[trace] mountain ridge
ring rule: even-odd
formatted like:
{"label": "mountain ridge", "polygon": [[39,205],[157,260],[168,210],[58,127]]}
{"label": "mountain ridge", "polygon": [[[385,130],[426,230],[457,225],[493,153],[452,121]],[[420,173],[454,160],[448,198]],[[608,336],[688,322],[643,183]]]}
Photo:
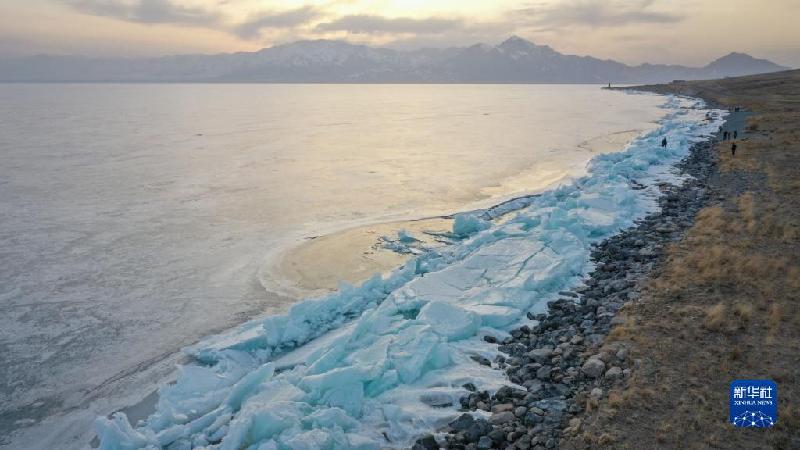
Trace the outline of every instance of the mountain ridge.
{"label": "mountain ridge", "polygon": [[789,68],[742,53],[733,52],[719,58],[702,67],[645,63],[633,66],[609,59],[563,54],[546,45],[539,45],[518,36],[512,36],[497,45],[477,44],[465,47],[432,48],[404,51],[325,39],[297,41],[250,52],[162,56],[150,58],[99,58],[43,55],[0,59],[0,81],[61,82],[234,82],[401,83],[625,83],[664,82],[676,79],[694,80],[780,71]]}

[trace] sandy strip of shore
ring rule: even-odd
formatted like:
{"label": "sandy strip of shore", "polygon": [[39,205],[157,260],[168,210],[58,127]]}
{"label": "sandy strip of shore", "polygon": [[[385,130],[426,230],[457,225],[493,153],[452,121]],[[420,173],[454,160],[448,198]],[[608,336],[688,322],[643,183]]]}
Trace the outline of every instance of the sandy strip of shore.
{"label": "sandy strip of shore", "polygon": [[[386,273],[401,265],[413,256],[400,254],[382,247],[380,241],[381,236],[396,237],[399,231],[404,230],[423,241],[424,245],[436,245],[435,238],[430,234],[452,230],[452,219],[441,217],[423,219],[388,222],[356,227],[325,235],[307,239],[299,245],[289,248],[278,256],[276,264],[270,270],[274,278],[281,281],[290,293],[299,297],[321,295],[335,291],[341,282],[356,284],[364,281],[376,273]],[[569,173],[562,168],[548,167],[534,167],[504,181],[501,185],[488,187],[481,192],[496,199],[502,193],[514,192],[529,194],[554,186],[568,177]],[[582,143],[578,147],[594,154],[621,150],[637,136],[647,130],[636,129],[623,131],[593,138]],[[529,186],[541,186],[539,190],[531,191]]]}
{"label": "sandy strip of shore", "polygon": [[308,239],[298,246],[290,249],[280,257],[276,270],[279,277],[287,280],[300,290],[313,294],[318,294],[335,291],[341,281],[354,284],[365,280],[376,273],[384,273],[401,265],[413,255],[400,254],[384,248],[379,241],[382,236],[396,236],[400,230],[405,230],[427,244],[434,244],[434,238],[425,232],[444,232],[452,229],[452,219],[440,218],[431,218],[412,221],[397,221],[357,227],[326,235]]}

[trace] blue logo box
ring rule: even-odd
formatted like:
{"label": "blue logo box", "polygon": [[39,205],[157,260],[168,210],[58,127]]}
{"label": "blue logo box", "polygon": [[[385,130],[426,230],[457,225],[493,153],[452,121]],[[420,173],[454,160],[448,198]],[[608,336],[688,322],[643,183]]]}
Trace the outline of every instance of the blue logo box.
{"label": "blue logo box", "polygon": [[747,427],[768,428],[773,426],[777,421],[778,389],[776,383],[770,380],[735,380],[730,385],[730,398],[729,421],[736,427]]}

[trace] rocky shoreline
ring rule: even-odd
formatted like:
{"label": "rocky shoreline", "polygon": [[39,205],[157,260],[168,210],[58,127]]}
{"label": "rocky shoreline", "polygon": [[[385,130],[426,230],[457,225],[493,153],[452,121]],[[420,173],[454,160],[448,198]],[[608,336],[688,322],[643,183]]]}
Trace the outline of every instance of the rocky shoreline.
{"label": "rocky shoreline", "polygon": [[[660,210],[638,221],[636,225],[596,245],[591,255],[597,267],[585,281],[583,286],[572,291],[560,293],[562,298],[548,303],[548,313],[527,316],[538,322],[534,327],[524,326],[512,331],[510,337],[499,343],[489,335],[483,339],[496,344],[503,355],[492,362],[484,359],[478,362],[506,371],[509,380],[526,389],[505,386],[492,395],[470,384],[463,386],[472,393],[461,398],[462,415],[437,433],[438,441],[432,434],[421,437],[413,446],[414,450],[453,449],[549,449],[558,447],[562,437],[579,431],[581,426],[579,415],[586,407],[590,408],[608,393],[609,388],[625,381],[638,362],[630,360],[625,344],[613,343],[601,347],[612,327],[620,322],[615,313],[628,303],[637,301],[644,285],[663,263],[665,245],[681,238],[692,224],[697,211],[705,205],[710,196],[709,181],[717,169],[711,141],[694,144],[687,156],[677,166],[682,173],[690,176],[682,186],[663,185],[659,200]],[[469,413],[478,409],[486,413],[473,415]]]}

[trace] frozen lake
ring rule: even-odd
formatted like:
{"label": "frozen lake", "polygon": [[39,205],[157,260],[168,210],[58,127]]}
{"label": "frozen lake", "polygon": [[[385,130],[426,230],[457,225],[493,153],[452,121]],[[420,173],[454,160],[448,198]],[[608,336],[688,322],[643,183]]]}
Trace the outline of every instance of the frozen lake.
{"label": "frozen lake", "polygon": [[80,448],[94,418],[138,400],[171,372],[181,347],[259,315],[284,311],[295,299],[262,282],[275,252],[314,236],[362,224],[429,216],[486,206],[516,195],[536,191],[561,178],[582,174],[592,154],[581,143],[624,131],[650,129],[663,114],[663,98],[606,91],[586,85],[42,85],[0,84],[0,397],[0,443],[25,442],[27,448],[47,448],[48,437],[59,433]]}

